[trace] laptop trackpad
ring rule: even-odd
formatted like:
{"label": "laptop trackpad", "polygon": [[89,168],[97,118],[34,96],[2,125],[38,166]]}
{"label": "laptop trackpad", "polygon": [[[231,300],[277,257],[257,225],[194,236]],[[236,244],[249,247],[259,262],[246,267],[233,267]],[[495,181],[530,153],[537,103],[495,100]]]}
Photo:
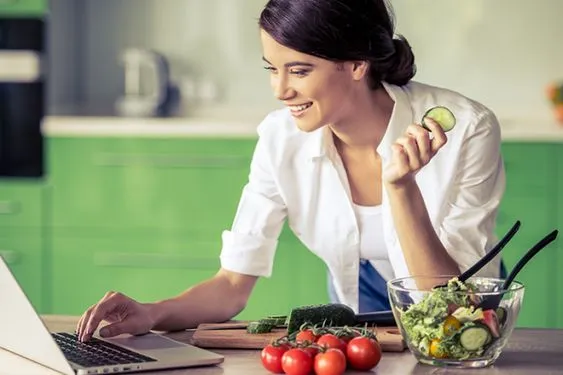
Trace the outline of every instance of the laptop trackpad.
{"label": "laptop trackpad", "polygon": [[165,349],[174,348],[185,347],[185,345],[162,336],[153,333],[149,333],[144,335],[138,336],[127,336],[109,339],[105,339],[108,341],[116,344],[125,346],[134,350],[146,350]]}

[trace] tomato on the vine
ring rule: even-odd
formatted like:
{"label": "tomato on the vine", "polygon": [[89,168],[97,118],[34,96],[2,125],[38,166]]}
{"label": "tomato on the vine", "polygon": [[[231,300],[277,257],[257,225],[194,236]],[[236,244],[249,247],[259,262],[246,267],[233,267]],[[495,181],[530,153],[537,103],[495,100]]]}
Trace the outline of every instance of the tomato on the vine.
{"label": "tomato on the vine", "polygon": [[352,338],[347,347],[346,355],[349,364],[354,370],[366,371],[371,369],[377,365],[381,358],[382,352],[380,344],[375,339],[363,336]]}
{"label": "tomato on the vine", "polygon": [[316,375],[340,375],[344,373],[346,369],[346,357],[340,349],[332,348],[327,349],[327,350],[316,355],[314,362],[314,370]]}
{"label": "tomato on the vine", "polygon": [[333,334],[329,333],[322,335],[317,341],[317,345],[321,347],[330,348],[334,348],[342,350],[344,353],[346,350],[346,345],[347,345],[345,341]]}
{"label": "tomato on the vine", "polygon": [[308,375],[313,369],[314,360],[309,354],[300,348],[292,348],[285,352],[282,357],[282,368],[284,372],[288,375]]}
{"label": "tomato on the vine", "polygon": [[261,360],[263,365],[269,372],[281,374],[284,373],[282,366],[282,357],[285,352],[290,348],[285,345],[275,345],[269,344],[262,349],[261,354]]}
{"label": "tomato on the vine", "polygon": [[343,340],[346,344],[350,342],[353,338],[357,337],[360,335],[357,333],[353,333],[353,332],[351,333],[347,333],[343,335],[339,336],[341,340]]}
{"label": "tomato on the vine", "polygon": [[313,331],[314,330],[309,329],[305,329],[305,330],[298,332],[295,339],[296,342],[301,343],[307,341],[312,343],[316,342],[317,338],[318,338]]}
{"label": "tomato on the vine", "polygon": [[313,345],[308,345],[310,346],[301,346],[300,348],[307,353],[313,358],[318,354],[319,350],[317,346]]}

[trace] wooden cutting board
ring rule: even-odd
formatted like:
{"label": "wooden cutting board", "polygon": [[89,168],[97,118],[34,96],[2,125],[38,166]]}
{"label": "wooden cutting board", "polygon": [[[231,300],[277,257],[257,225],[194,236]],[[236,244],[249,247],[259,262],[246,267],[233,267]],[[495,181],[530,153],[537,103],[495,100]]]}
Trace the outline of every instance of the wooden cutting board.
{"label": "wooden cutting board", "polygon": [[[270,343],[272,340],[280,338],[286,335],[286,329],[274,329],[272,332],[263,334],[250,334],[246,332],[245,323],[239,323],[235,326],[231,323],[224,323],[229,325],[227,328],[221,329],[221,324],[201,324],[194,333],[191,340],[193,345],[204,348],[243,349],[261,349]],[[402,352],[406,347],[405,343],[400,333],[396,327],[378,327],[374,329],[379,342],[383,351],[392,352]]]}

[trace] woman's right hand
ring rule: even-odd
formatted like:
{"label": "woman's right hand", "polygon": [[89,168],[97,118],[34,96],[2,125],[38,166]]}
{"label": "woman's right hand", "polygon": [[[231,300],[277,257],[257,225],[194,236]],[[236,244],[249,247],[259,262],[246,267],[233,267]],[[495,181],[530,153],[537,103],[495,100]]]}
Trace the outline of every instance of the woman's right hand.
{"label": "woman's right hand", "polygon": [[115,292],[108,292],[99,302],[87,309],[80,319],[77,326],[77,333],[80,341],[88,341],[103,320],[107,321],[109,324],[101,328],[99,334],[103,337],[111,337],[126,333],[137,335],[146,333],[154,327],[155,323],[151,314],[150,305],[140,303],[121,293]]}

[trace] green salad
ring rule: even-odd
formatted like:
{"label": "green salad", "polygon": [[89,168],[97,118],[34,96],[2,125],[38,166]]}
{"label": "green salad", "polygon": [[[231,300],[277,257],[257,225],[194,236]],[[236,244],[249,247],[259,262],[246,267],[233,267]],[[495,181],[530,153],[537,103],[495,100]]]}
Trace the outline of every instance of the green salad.
{"label": "green salad", "polygon": [[437,358],[447,358],[461,360],[480,357],[493,342],[500,337],[501,327],[506,320],[506,310],[500,306],[497,310],[483,310],[477,306],[478,302],[470,292],[477,289],[471,284],[461,282],[456,278],[449,280],[446,288],[436,288],[426,295],[421,301],[410,306],[407,310],[400,312],[400,321],[410,341],[411,345],[416,347],[421,354]]}

